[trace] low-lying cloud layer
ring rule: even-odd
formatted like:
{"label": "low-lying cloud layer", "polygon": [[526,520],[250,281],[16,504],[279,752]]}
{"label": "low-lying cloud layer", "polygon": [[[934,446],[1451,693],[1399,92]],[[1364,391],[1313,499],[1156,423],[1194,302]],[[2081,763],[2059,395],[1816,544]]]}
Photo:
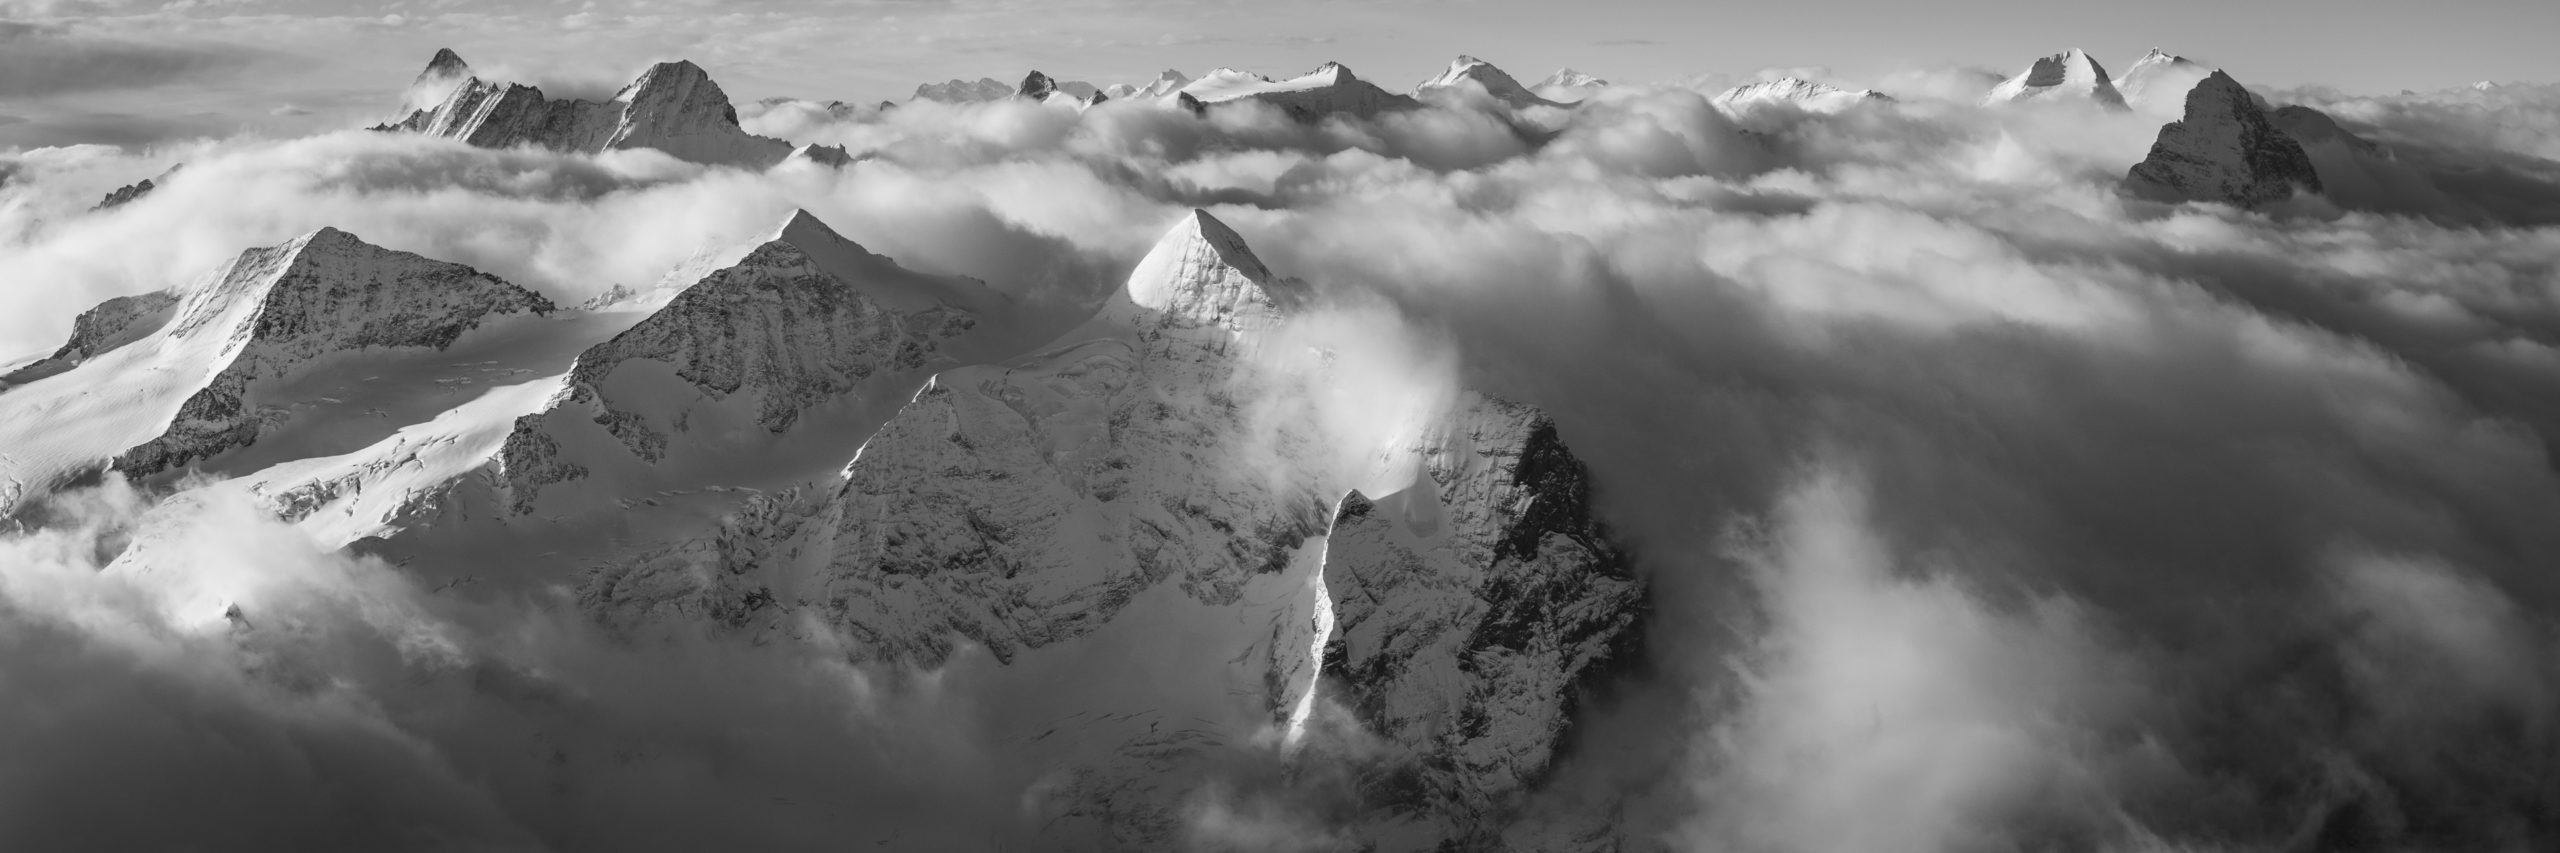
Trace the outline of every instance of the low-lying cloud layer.
{"label": "low-lying cloud layer", "polygon": [[[851,167],[711,170],[643,151],[574,157],[359,132],[158,152],[42,151],[0,160],[0,353],[38,353],[97,299],[180,284],[242,250],[331,224],[376,243],[477,266],[571,303],[616,284],[645,284],[698,249],[752,237],[802,206],[875,251],[1067,306],[1100,293],[1183,208],[1209,206],[1282,274],[1398,321],[1328,325],[1321,335],[1419,334],[1387,352],[1447,352],[1469,382],[1554,414],[1656,590],[1646,660],[1604,691],[1533,814],[1610,801],[1640,847],[1784,851],[2370,849],[2540,849],[2560,837],[2560,646],[2560,475],[2560,229],[2503,219],[2560,189],[2543,125],[2559,106],[2545,87],[2489,94],[2315,101],[2424,171],[2465,213],[2381,214],[2310,201],[2277,215],[2127,202],[2112,187],[2157,130],[2130,116],[1915,97],[1829,115],[1759,110],[1738,123],[1689,89],[1611,90],[1577,112],[1514,116],[1444,109],[1301,126],[1271,111],[912,104],[850,119],[785,107],[749,115],[750,130],[852,149]],[[393,566],[316,551],[286,528],[210,499],[156,506],[109,486],[0,544],[0,669],[9,847],[95,831],[149,845],[633,848],[811,846],[869,837],[916,849],[1029,820],[1021,773],[966,726],[966,692],[844,667],[821,649],[745,648],[714,639],[632,647],[597,635],[554,601],[488,601],[418,590]],[[1321,782],[1256,783],[1257,766],[1213,784],[1190,815],[1202,846],[1332,845]],[[141,202],[90,215],[96,195],[183,160],[188,168]],[[150,826],[106,817],[137,806],[163,815]]]}

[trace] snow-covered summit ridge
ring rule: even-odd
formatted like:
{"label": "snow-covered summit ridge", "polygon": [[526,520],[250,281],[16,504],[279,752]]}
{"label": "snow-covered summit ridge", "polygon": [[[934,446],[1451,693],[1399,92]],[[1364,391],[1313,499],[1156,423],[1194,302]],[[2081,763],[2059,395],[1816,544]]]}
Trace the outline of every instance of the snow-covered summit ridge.
{"label": "snow-covered summit ridge", "polygon": [[2065,52],[2035,59],[2027,69],[1994,87],[1982,100],[1986,105],[2028,101],[2083,100],[2105,108],[2122,109],[2128,106],[2102,66],[2081,49],[2073,48]]}
{"label": "snow-covered summit ridge", "polygon": [[1411,97],[1392,93],[1360,78],[1339,62],[1328,62],[1308,73],[1282,81],[1230,68],[1220,68],[1182,87],[1176,94],[1177,100],[1186,98],[1204,108],[1233,101],[1254,100],[1273,105],[1299,121],[1315,122],[1330,114],[1340,113],[1365,117],[1384,112],[1419,108],[1420,104]]}
{"label": "snow-covered summit ridge", "polygon": [[1102,94],[1114,99],[1133,99],[1156,100],[1169,99],[1193,80],[1178,70],[1169,69],[1162,72],[1153,80],[1143,85],[1114,84],[1102,90]]}
{"label": "snow-covered summit ridge", "polygon": [[2111,82],[2132,109],[2164,119],[2173,119],[2183,112],[2186,94],[2216,68],[2155,47]]}
{"label": "snow-covered summit ridge", "polygon": [[1893,98],[1873,90],[1850,90],[1828,84],[1787,76],[1730,88],[1714,97],[1713,102],[1729,111],[1745,109],[1764,104],[1788,104],[1813,112],[1835,112],[1871,102],[1891,102]]}
{"label": "snow-covered summit ridge", "polygon": [[1460,55],[1440,74],[1417,85],[1414,94],[1425,97],[1438,92],[1458,91],[1470,86],[1479,87],[1494,98],[1515,107],[1543,105],[1558,106],[1557,102],[1544,98],[1521,85],[1515,78],[1490,63],[1468,55]]}
{"label": "snow-covered summit ridge", "polygon": [[689,161],[764,168],[782,160],[793,147],[788,143],[745,133],[726,94],[698,64],[680,60],[655,64],[605,102],[546,98],[537,87],[467,77],[433,107],[417,110],[399,122],[376,128],[455,138],[476,146],[498,148],[529,144],[555,150],[593,153],[611,149],[652,148]]}

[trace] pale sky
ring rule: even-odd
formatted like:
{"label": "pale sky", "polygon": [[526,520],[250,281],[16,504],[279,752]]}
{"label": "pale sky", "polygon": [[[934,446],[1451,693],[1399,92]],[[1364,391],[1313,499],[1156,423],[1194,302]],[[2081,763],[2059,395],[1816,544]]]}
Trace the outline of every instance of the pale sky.
{"label": "pale sky", "polygon": [[1857,85],[1897,70],[1967,66],[2010,74],[2036,56],[2078,46],[2117,70],[2154,45],[2223,67],[2254,87],[2324,85],[2361,93],[2440,89],[2479,81],[2560,81],[2560,56],[2548,44],[2560,31],[2560,4],[2546,0],[2447,0],[2429,3],[2337,3],[2158,0],[2144,4],[1998,3],[1968,0],[1919,4],[1840,0],[1715,5],[1641,0],[1411,0],[1407,2],[1172,2],[1164,0],[848,0],[844,2],[559,2],[526,4],[455,0],[353,3],[318,0],[0,0],[0,148],[91,142],[128,145],[241,130],[292,135],[379,120],[436,47],[452,47],[481,70],[587,95],[609,92],[651,60],[686,57],[703,65],[741,102],[776,95],[855,101],[904,99],[918,83],[959,77],[1016,80],[1030,69],[1098,84],[1145,81],[1166,67],[1194,74],[1222,65],[1285,76],[1333,59],[1394,90],[1410,87],[1462,52],[1488,59],[1529,83],[1564,65],[1624,83],[1745,76],[1774,67]]}

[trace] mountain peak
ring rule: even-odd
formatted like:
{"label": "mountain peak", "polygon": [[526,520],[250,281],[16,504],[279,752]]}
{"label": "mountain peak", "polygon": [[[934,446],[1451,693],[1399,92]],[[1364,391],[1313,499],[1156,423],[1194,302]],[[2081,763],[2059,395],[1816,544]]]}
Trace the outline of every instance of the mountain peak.
{"label": "mountain peak", "polygon": [[1275,292],[1276,280],[1238,233],[1204,210],[1195,209],[1170,228],[1132,272],[1125,291],[1129,299],[1140,307],[1154,309],[1177,325],[1222,327],[1233,330],[1260,328],[1275,322],[1293,294]]}
{"label": "mountain peak", "polygon": [[2034,99],[2074,98],[2086,100],[2108,108],[2120,109],[2128,106],[2102,66],[2084,51],[2077,47],[2034,60],[2025,71],[2004,81],[1983,98],[1984,104],[1998,104]]}
{"label": "mountain peak", "polygon": [[444,77],[467,76],[470,72],[470,67],[459,55],[449,48],[440,48],[419,76],[421,80]]}
{"label": "mountain peak", "polygon": [[617,100],[633,101],[649,91],[667,88],[681,88],[697,86],[708,86],[713,94],[719,97],[723,106],[728,105],[725,93],[721,92],[705,70],[688,60],[679,59],[654,64],[617,95]]}
{"label": "mountain peak", "polygon": [[805,209],[795,209],[775,233],[772,239],[787,241],[812,238],[830,240],[842,240],[841,236]]}
{"label": "mountain peak", "polygon": [[1715,96],[1714,103],[1730,110],[1746,109],[1759,104],[1786,103],[1807,111],[1829,113],[1851,108],[1864,103],[1893,101],[1891,97],[1872,90],[1852,90],[1792,76],[1783,77],[1734,87]]}
{"label": "mountain peak", "polygon": [[332,226],[323,226],[294,241],[296,246],[315,246],[324,247],[358,245],[369,245],[352,234]]}
{"label": "mountain peak", "polygon": [[1491,96],[1515,106],[1525,106],[1533,104],[1553,104],[1520,84],[1517,80],[1493,64],[1468,55],[1460,55],[1439,75],[1418,85],[1415,90],[1417,94],[1459,87],[1470,82],[1483,89]]}
{"label": "mountain peak", "polygon": [[2303,146],[2275,125],[2241,84],[2218,69],[2208,74],[2188,92],[2182,118],[2163,126],[2147,158],[2130,169],[2121,187],[2130,195],[2167,202],[2206,201],[2253,207],[2290,198],[2300,188],[2319,193],[2322,185]]}
{"label": "mountain peak", "polygon": [[1058,90],[1056,82],[1047,75],[1037,70],[1032,70],[1017,89],[1017,96],[1036,100],[1043,100]]}

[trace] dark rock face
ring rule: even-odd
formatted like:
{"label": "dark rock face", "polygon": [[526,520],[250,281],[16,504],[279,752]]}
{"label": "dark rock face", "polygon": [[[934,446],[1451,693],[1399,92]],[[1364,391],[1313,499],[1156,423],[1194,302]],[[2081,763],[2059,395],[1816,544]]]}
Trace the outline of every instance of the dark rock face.
{"label": "dark rock face", "polygon": [[2277,127],[2253,101],[2246,89],[2226,74],[2216,70],[2187,94],[2184,118],[2164,126],[2148,157],[2130,170],[2120,187],[2128,195],[2165,202],[2206,201],[2254,208],[2289,198],[2298,190],[2318,193],[2323,185],[2302,145]]}
{"label": "dark rock face", "polygon": [[1034,70],[1027,76],[1018,89],[1017,96],[1023,98],[1034,100],[1043,100],[1058,91],[1055,81],[1041,72]]}
{"label": "dark rock face", "polygon": [[1521,796],[1543,778],[1573,717],[1580,691],[1610,661],[1629,653],[1643,609],[1643,591],[1623,553],[1592,515],[1586,473],[1544,415],[1530,408],[1480,396],[1456,415],[1451,433],[1465,433],[1470,452],[1453,454],[1425,442],[1426,474],[1407,491],[1374,500],[1353,491],[1336,511],[1323,574],[1335,621],[1324,651],[1325,690],[1337,690],[1366,726],[1404,750],[1393,771],[1372,776],[1371,800],[1431,818],[1442,838],[1473,850],[1490,844]]}

